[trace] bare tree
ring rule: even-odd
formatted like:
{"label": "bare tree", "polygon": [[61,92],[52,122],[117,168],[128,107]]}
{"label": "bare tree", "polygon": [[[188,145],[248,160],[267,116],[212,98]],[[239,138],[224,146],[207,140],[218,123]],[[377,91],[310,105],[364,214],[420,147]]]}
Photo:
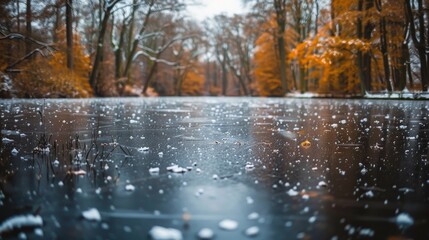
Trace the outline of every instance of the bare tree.
{"label": "bare tree", "polygon": [[[29,38],[32,36],[32,13],[31,4],[31,0],[26,0],[26,37]],[[26,44],[26,53],[27,53],[31,52],[31,48],[32,48],[31,42],[27,41]]]}
{"label": "bare tree", "polygon": [[414,0],[406,0],[405,2],[407,23],[409,24],[409,33],[412,41],[414,45],[417,49],[420,62],[420,77],[422,85],[422,91],[428,91],[429,83],[429,72],[429,53],[428,48],[429,44],[427,38],[429,34],[429,26],[427,19],[429,18],[429,14],[427,10],[429,6],[428,5],[427,1],[417,0],[417,8],[413,8],[414,4]]}
{"label": "bare tree", "polygon": [[111,1],[104,1],[103,7],[103,11],[102,20],[99,33],[98,34],[95,56],[93,63],[92,70],[90,77],[90,81],[89,79],[90,84],[94,90],[95,94],[98,94],[98,83],[97,81],[101,63],[103,58],[103,53],[105,40],[105,36],[107,31],[109,19],[111,15],[114,8],[121,0],[113,0]]}
{"label": "bare tree", "polygon": [[69,69],[73,69],[73,21],[72,17],[73,1],[71,0],[67,0],[66,5],[66,31],[67,51],[67,68]]}

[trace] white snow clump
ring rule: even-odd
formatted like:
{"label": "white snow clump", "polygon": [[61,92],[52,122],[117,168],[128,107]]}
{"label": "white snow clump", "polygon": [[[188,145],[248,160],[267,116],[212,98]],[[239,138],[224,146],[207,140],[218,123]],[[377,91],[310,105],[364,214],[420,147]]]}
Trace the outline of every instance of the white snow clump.
{"label": "white snow clump", "polygon": [[37,215],[37,216],[30,214],[26,215],[24,215],[14,216],[5,220],[0,226],[0,234],[3,233],[11,231],[15,229],[17,229],[25,227],[39,227],[43,225],[43,221],[42,217]]}
{"label": "white snow clump", "polygon": [[181,240],[183,239],[181,231],[171,228],[166,228],[159,226],[155,226],[149,231],[149,235],[150,235],[152,239],[157,240]]}
{"label": "white snow clump", "polygon": [[99,212],[96,208],[92,208],[86,211],[83,211],[82,214],[83,218],[87,219],[85,220],[96,221],[101,221],[101,216]]}

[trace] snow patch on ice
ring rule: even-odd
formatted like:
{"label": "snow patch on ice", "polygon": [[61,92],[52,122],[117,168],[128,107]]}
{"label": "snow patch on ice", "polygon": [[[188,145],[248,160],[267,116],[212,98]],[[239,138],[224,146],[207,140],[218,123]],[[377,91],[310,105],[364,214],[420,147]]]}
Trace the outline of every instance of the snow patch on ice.
{"label": "snow patch on ice", "polygon": [[245,235],[251,237],[258,235],[260,230],[259,231],[259,227],[255,226],[254,226],[247,228],[245,231]]}
{"label": "snow patch on ice", "polygon": [[157,240],[181,240],[183,239],[181,231],[178,230],[173,228],[166,228],[159,226],[153,226],[149,232],[149,236],[150,235],[152,239]]}
{"label": "snow patch on ice", "polygon": [[3,139],[2,137],[2,142],[7,144],[8,143],[15,142],[13,141],[15,140],[4,137]]}
{"label": "snow patch on ice", "polygon": [[259,218],[259,214],[257,212],[253,212],[249,214],[248,217],[249,220],[255,220]]}
{"label": "snow patch on ice", "polygon": [[401,213],[396,216],[396,222],[399,226],[404,227],[410,226],[414,224],[414,219],[407,213]]}
{"label": "snow patch on ice", "polygon": [[24,215],[14,216],[5,220],[0,226],[0,233],[3,233],[11,231],[15,229],[19,229],[25,227],[41,227],[43,224],[43,220],[41,216],[37,216],[30,214],[26,215]]}
{"label": "snow patch on ice", "polygon": [[79,170],[70,172],[74,175],[79,175],[77,176],[86,175],[86,171],[85,171],[81,169]]}
{"label": "snow patch on ice", "polygon": [[290,196],[296,196],[300,193],[294,190],[295,189],[291,189],[287,191],[287,194]]}
{"label": "snow patch on ice", "polygon": [[367,191],[365,194],[365,196],[369,198],[373,198],[374,197],[374,193],[370,190],[371,191]]}
{"label": "snow patch on ice", "polygon": [[219,223],[219,227],[224,230],[235,230],[238,226],[238,222],[230,219],[225,219],[220,222]]}
{"label": "snow patch on ice", "polygon": [[214,231],[209,228],[205,228],[201,229],[198,233],[198,237],[201,239],[212,239],[214,236]]}
{"label": "snow patch on ice", "polygon": [[15,148],[14,147],[12,151],[11,149],[11,154],[15,156],[16,155],[20,152]]}
{"label": "snow patch on ice", "polygon": [[248,170],[253,170],[255,168],[254,164],[250,163],[252,162],[247,162],[245,166],[245,169]]}
{"label": "snow patch on ice", "polygon": [[83,218],[87,219],[85,220],[94,221],[101,221],[101,216],[99,212],[96,208],[92,208],[86,211],[83,211],[82,214]]}
{"label": "snow patch on ice", "polygon": [[135,191],[135,186],[131,184],[127,184],[125,187],[125,190],[130,191]]}
{"label": "snow patch on ice", "polygon": [[167,167],[167,171],[169,171],[175,173],[184,173],[188,171],[186,168],[180,167],[177,165],[174,165]]}
{"label": "snow patch on ice", "polygon": [[139,152],[148,152],[149,151],[149,147],[141,147],[137,149]]}
{"label": "snow patch on ice", "polygon": [[327,187],[327,183],[323,181],[321,181],[318,183],[318,187]]}
{"label": "snow patch on ice", "polygon": [[364,236],[373,237],[374,235],[374,231],[372,229],[366,228],[362,228],[361,230],[360,228],[359,234],[360,236]]}

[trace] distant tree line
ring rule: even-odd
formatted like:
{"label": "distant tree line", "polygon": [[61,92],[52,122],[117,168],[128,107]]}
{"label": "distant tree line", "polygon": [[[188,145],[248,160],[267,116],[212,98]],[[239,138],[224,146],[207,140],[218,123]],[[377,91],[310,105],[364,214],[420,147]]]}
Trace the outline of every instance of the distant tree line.
{"label": "distant tree line", "polygon": [[233,16],[219,15],[200,23],[187,16],[186,7],[195,1],[185,0],[3,0],[0,4],[0,97],[81,97],[104,96],[180,96],[195,95],[282,96],[294,92],[346,96],[362,96],[368,93],[381,92],[388,93],[409,91],[414,92],[427,92],[429,87],[429,1],[419,0],[241,0],[252,10],[246,14]]}

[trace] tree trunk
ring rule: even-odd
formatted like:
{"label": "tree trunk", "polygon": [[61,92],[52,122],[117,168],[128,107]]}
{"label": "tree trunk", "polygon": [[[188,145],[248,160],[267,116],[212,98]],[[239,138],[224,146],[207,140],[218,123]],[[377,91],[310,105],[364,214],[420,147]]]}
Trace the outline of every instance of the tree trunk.
{"label": "tree trunk", "polygon": [[[410,85],[410,89],[413,89],[414,87],[414,78],[412,72],[410,61],[410,54],[409,50],[408,43],[403,43],[402,46],[402,54],[403,58],[402,62],[404,63],[404,74],[406,79],[408,76],[408,80]],[[405,84],[406,86],[406,83]]]}
{"label": "tree trunk", "polygon": [[151,81],[156,71],[157,67],[157,64],[159,64],[155,61],[152,66],[148,75],[145,80],[144,85],[142,92],[143,95],[146,95],[147,91],[147,90],[149,87]]}
{"label": "tree trunk", "polygon": [[111,14],[111,9],[107,9],[104,15],[97,42],[95,58],[93,64],[92,71],[90,77],[90,84],[92,87],[96,95],[98,94],[98,90],[97,83],[98,85],[99,70],[103,56],[104,44],[104,40],[107,28],[109,18]]}
{"label": "tree trunk", "polygon": [[120,79],[123,75],[122,76],[123,68],[122,60],[123,54],[123,50],[125,35],[126,27],[127,23],[125,18],[122,23],[119,35],[119,41],[116,46],[113,39],[114,37],[114,23],[112,22],[111,40],[111,44],[114,51],[115,61],[115,77],[116,79]]}
{"label": "tree trunk", "polygon": [[[425,18],[424,13],[423,4],[422,0],[417,0],[418,6],[418,19],[420,27],[419,28],[419,34],[416,33],[417,31],[415,24],[415,21],[411,5],[410,0],[405,1],[407,21],[410,27],[410,36],[414,44],[417,49],[420,62],[420,75],[422,86],[422,91],[427,92],[429,87],[428,72],[429,68],[428,63],[429,59],[426,58],[429,56],[426,52],[427,45],[426,40],[425,31],[427,27],[425,24]],[[418,34],[419,40],[417,37]]]}
{"label": "tree trunk", "polygon": [[225,96],[227,95],[228,81],[227,74],[228,76],[227,65],[227,49],[224,47],[222,47],[222,52],[223,56],[221,64],[222,64],[222,95]]}
{"label": "tree trunk", "polygon": [[[362,93],[363,95],[367,91],[371,91],[371,85],[372,79],[371,70],[371,55],[367,52],[363,52],[359,50],[358,53],[358,57],[359,77],[360,75]],[[358,10],[362,15],[358,17],[357,24],[357,36],[358,38],[366,41],[370,40],[374,26],[369,22],[364,25],[362,21],[364,10],[365,12],[374,6],[373,0],[358,0]]]}
{"label": "tree trunk", "polygon": [[304,93],[308,91],[308,79],[306,79],[306,70],[303,66],[299,66],[299,68],[300,74],[299,72],[300,83],[301,93]]}
{"label": "tree trunk", "polygon": [[380,21],[380,28],[381,32],[380,39],[380,44],[383,61],[384,75],[384,76],[386,87],[389,93],[393,91],[394,87],[394,83],[393,85],[392,82],[390,74],[390,67],[388,55],[387,44],[387,37],[386,24],[386,20],[384,16]]}
{"label": "tree trunk", "polygon": [[221,64],[222,72],[222,95],[225,96],[226,96],[227,92],[228,81],[227,76],[227,70],[225,61],[224,60]]}
{"label": "tree trunk", "polygon": [[125,66],[123,74],[124,77],[128,77],[130,72],[133,60],[134,57],[137,50],[138,44],[140,40],[140,38],[145,31],[149,21],[149,17],[151,16],[152,12],[152,8],[154,4],[154,1],[151,1],[148,11],[145,16],[143,24],[139,32],[137,37],[135,37],[127,57]]}
{"label": "tree trunk", "polygon": [[73,69],[73,30],[72,11],[73,7],[72,0],[68,0],[66,3],[66,31],[67,51],[67,68],[71,70]]}
{"label": "tree trunk", "polygon": [[[26,37],[31,37],[32,33],[32,25],[31,27],[32,21],[32,15],[31,4],[31,0],[26,0]],[[31,52],[32,48],[31,43],[30,41],[26,41],[26,50],[25,48],[26,54],[27,54]]]}
{"label": "tree trunk", "polygon": [[230,68],[237,79],[238,79],[239,85],[243,91],[243,94],[246,96],[250,95],[249,94],[249,92],[246,86],[246,83],[243,77],[238,71],[235,67],[229,64],[229,68]]}
{"label": "tree trunk", "polygon": [[208,58],[205,62],[205,69],[206,67],[205,74],[205,80],[206,78],[205,85],[205,91],[207,91],[207,89],[210,89],[211,83],[211,68],[209,59]]}
{"label": "tree trunk", "polygon": [[286,54],[284,37],[282,36],[278,36],[277,40],[279,57],[280,79],[282,88],[282,92],[283,94],[287,93],[288,89],[287,83],[286,72]]}
{"label": "tree trunk", "polygon": [[396,67],[397,75],[397,85],[395,86],[398,90],[402,91],[405,89],[407,80],[406,71],[406,57],[404,53],[403,49],[401,49],[401,54],[400,61],[401,65],[397,68]]}
{"label": "tree trunk", "polygon": [[20,33],[20,29],[21,31],[20,26],[20,2],[18,1],[16,1],[17,14],[16,18],[17,24],[17,32]]}
{"label": "tree trunk", "polygon": [[[232,63],[230,58],[228,54],[225,49],[225,51],[226,61],[228,66],[231,70],[235,77],[238,79],[239,85],[238,87],[240,88],[241,87],[245,96],[248,96],[249,94],[249,92],[246,86],[246,85],[245,81],[243,77],[239,71]],[[239,91],[238,89],[238,95],[240,95],[240,90]]]}
{"label": "tree trunk", "polygon": [[[428,80],[429,74],[428,72],[429,68],[429,50],[427,50],[428,44],[427,46],[426,35],[426,31],[429,26],[425,20],[427,20],[427,9],[424,9],[423,3],[422,0],[418,0],[418,12],[420,39],[420,43],[418,47],[420,60],[421,60],[421,71],[422,91],[425,91],[424,92],[428,91],[429,83],[429,78]],[[426,15],[425,17],[425,13],[426,11]],[[429,6],[424,6],[427,7]]]}
{"label": "tree trunk", "polygon": [[286,27],[286,0],[274,0],[273,4],[274,4],[275,15],[277,24],[277,40],[279,60],[280,79],[282,88],[282,94],[286,94],[288,90],[286,72],[286,55],[285,42],[284,35]]}
{"label": "tree trunk", "polygon": [[184,71],[183,74],[180,74],[180,68],[177,69],[177,71],[176,86],[176,96],[182,96],[182,89],[183,81],[185,80],[189,70],[187,67]]}
{"label": "tree trunk", "polygon": [[213,85],[214,87],[218,87],[219,83],[218,84],[219,79],[217,78],[219,78],[219,74],[218,65],[217,63],[214,63],[214,76],[213,80],[214,78]]}
{"label": "tree trunk", "polygon": [[[383,62],[384,76],[384,81],[386,85],[386,88],[389,93],[393,91],[395,87],[394,75],[391,74],[389,58],[388,53],[388,47],[386,23],[386,17],[382,16],[379,23],[380,31],[380,48],[382,55]],[[378,0],[376,0],[376,5],[378,12],[382,15],[382,11],[383,7],[382,5],[382,1]]]}
{"label": "tree trunk", "polygon": [[[21,33],[21,29],[20,12],[20,2],[18,1],[16,1],[17,14],[16,18],[17,24],[17,33]],[[14,54],[14,58],[19,58],[17,57],[22,55],[21,51],[22,51],[21,45],[22,46],[21,42],[16,45],[17,47],[17,49],[15,53]],[[10,49],[9,51],[11,52],[15,52]]]}

